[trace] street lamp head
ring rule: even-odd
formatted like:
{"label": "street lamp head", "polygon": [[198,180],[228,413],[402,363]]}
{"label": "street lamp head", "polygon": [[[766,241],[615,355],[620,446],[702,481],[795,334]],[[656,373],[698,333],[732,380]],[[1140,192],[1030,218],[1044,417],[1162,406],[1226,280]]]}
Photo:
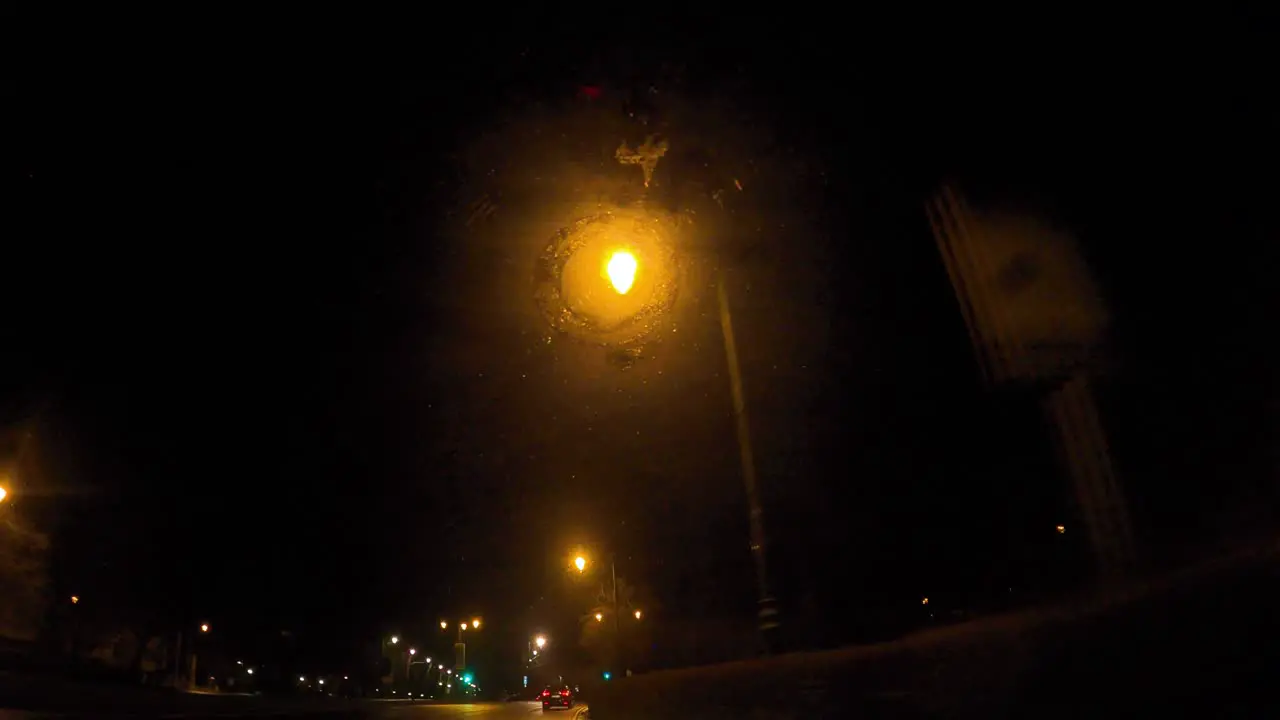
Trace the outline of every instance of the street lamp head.
{"label": "street lamp head", "polygon": [[443,620],[439,622],[441,630],[447,629],[448,624],[447,621]]}
{"label": "street lamp head", "polygon": [[430,657],[426,657],[424,661],[424,662],[428,664],[432,662],[432,658]]}
{"label": "street lamp head", "polygon": [[472,629],[478,630],[481,624],[481,620],[478,618],[473,618],[471,625]]}
{"label": "street lamp head", "polygon": [[603,620],[603,614],[599,612],[597,612],[594,617],[598,622]]}
{"label": "street lamp head", "polygon": [[639,608],[634,611],[634,615],[635,619],[640,620],[642,616],[642,612]]}
{"label": "street lamp head", "polygon": [[539,635],[535,639],[535,644],[539,649],[544,648],[547,643],[547,637]]}
{"label": "street lamp head", "polygon": [[608,278],[615,291],[621,295],[626,295],[633,286],[638,264],[634,255],[624,250],[620,250],[613,253],[608,260],[605,270]]}
{"label": "street lamp head", "polygon": [[3,502],[8,495],[8,491],[2,486],[0,486],[0,502]]}
{"label": "street lamp head", "polygon": [[586,563],[586,559],[581,556],[575,557],[574,564],[575,566],[580,573],[585,570]]}
{"label": "street lamp head", "polygon": [[210,625],[207,623],[202,623],[200,626],[200,631],[203,633],[208,633],[210,630]]}
{"label": "street lamp head", "polygon": [[468,629],[468,624],[464,622],[460,625],[460,629],[464,631]]}
{"label": "street lamp head", "polygon": [[416,649],[414,648],[410,648],[408,652],[412,656],[416,655]]}

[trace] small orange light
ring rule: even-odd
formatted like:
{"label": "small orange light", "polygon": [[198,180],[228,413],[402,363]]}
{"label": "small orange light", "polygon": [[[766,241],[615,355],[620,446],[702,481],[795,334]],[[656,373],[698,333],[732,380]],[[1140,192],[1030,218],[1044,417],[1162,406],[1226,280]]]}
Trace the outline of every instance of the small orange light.
{"label": "small orange light", "polygon": [[929,598],[925,596],[922,600],[922,605],[928,605],[929,603]]}
{"label": "small orange light", "polygon": [[72,595],[70,599],[72,603],[73,604],[77,604],[80,600],[79,596],[75,595]]}
{"label": "small orange light", "polygon": [[1056,529],[1059,534],[1063,534],[1065,531],[1065,526],[1060,524],[1056,526]]}

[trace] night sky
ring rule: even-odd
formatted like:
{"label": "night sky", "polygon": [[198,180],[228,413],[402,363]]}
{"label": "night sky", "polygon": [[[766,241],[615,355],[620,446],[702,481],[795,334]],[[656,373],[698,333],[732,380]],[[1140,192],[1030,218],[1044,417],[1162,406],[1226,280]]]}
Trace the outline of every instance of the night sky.
{"label": "night sky", "polygon": [[[708,267],[729,272],[777,590],[798,645],[823,646],[896,634],[918,622],[922,594],[968,608],[999,607],[996,589],[1035,594],[1083,578],[1083,533],[1059,539],[1052,526],[1076,518],[1030,387],[985,390],[922,206],[945,179],[980,197],[1041,212],[1078,234],[1114,314],[1114,370],[1105,384],[1116,458],[1146,551],[1157,558],[1269,519],[1274,499],[1275,361],[1264,276],[1274,262],[1274,119],[1265,109],[1261,53],[1245,37],[1226,55],[1209,44],[1120,35],[1088,45],[1033,36],[978,52],[954,34],[903,28],[897,44],[866,28],[846,34],[739,19],[641,23],[575,18],[448,30],[427,20],[349,24],[334,16],[255,20],[169,18],[170,32],[143,40],[123,17],[119,35],[32,19],[7,96],[0,423],[33,428],[44,480],[28,507],[54,526],[57,595],[74,591],[165,628],[209,619],[246,650],[284,628],[302,637],[317,666],[341,667],[388,630],[429,636],[438,618],[483,614],[492,658],[515,654],[532,627],[573,628],[554,598],[567,548],[580,542],[606,549],[667,622],[750,621],[755,602],[729,396]],[[747,179],[731,221],[710,220],[681,295],[679,328],[628,370],[611,365],[604,351],[550,333],[529,290],[536,253],[571,211],[553,186],[628,131],[619,95],[632,84],[657,86],[673,143],[717,148],[718,171]],[[498,208],[476,228],[462,222],[481,197]],[[605,88],[592,106],[576,93],[582,83]]]}

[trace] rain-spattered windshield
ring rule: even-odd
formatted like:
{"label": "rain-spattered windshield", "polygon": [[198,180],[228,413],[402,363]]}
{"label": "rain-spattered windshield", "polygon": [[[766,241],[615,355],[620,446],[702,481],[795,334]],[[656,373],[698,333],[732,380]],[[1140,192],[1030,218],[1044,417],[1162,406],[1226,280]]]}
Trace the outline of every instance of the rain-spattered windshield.
{"label": "rain-spattered windshield", "polygon": [[[1207,716],[1238,699],[1250,717],[1264,691],[1274,594],[1273,369],[1265,240],[1275,235],[1261,151],[1269,134],[1249,42],[1231,42],[1239,57],[1196,56],[1206,31],[1134,34],[1111,60],[1084,32],[1045,59],[951,28],[958,47],[917,36],[878,43],[881,26],[765,18],[533,12],[512,32],[509,11],[484,8],[484,22],[405,21],[406,40],[308,16],[242,44],[263,17],[172,25],[209,28],[218,45],[134,43],[113,19],[77,40],[65,21],[20,23],[13,143],[0,298],[8,312],[0,337],[0,708],[76,716],[313,714],[522,716],[545,709],[598,718],[731,717],[1092,714],[1130,696],[1166,715],[1209,697]],[[1166,35],[1186,45],[1163,52],[1144,45]]]}

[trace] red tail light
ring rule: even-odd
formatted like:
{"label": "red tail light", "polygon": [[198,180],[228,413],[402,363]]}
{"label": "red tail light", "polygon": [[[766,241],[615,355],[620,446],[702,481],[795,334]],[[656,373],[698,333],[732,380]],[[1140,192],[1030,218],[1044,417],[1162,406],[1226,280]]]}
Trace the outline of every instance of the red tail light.
{"label": "red tail light", "polygon": [[566,689],[561,691],[560,695],[566,697],[570,695],[570,691]]}
{"label": "red tail light", "polygon": [[549,690],[545,690],[541,693],[543,697],[547,697],[551,694]]}

